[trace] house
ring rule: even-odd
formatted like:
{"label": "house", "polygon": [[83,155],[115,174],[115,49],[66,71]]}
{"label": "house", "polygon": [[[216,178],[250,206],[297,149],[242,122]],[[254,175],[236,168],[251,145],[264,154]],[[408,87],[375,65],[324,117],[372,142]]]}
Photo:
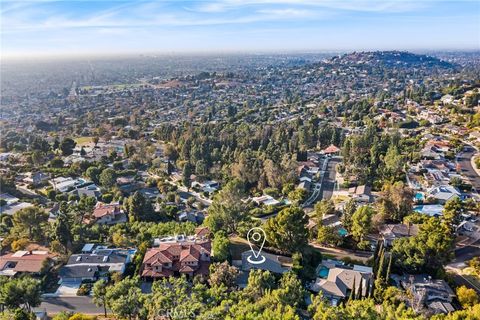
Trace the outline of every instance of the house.
{"label": "house", "polygon": [[297,188],[299,189],[303,189],[309,192],[311,188],[312,184],[310,181],[302,181],[298,184]]}
{"label": "house", "polygon": [[379,233],[384,242],[384,246],[391,246],[394,240],[407,237],[414,236],[418,234],[419,229],[417,225],[409,224],[386,224],[380,229]]}
{"label": "house", "polygon": [[93,211],[92,215],[95,220],[95,223],[100,224],[105,224],[110,225],[118,223],[123,223],[127,221],[127,217],[125,212],[121,208],[120,203],[104,204],[100,202],[96,204],[96,205]]}
{"label": "house", "polygon": [[414,301],[418,301],[418,306],[413,306],[414,308],[425,307],[434,313],[448,313],[455,310],[451,303],[455,295],[453,291],[444,280],[434,279],[427,275],[405,275],[400,279],[400,283],[403,288],[410,291],[414,297]]}
{"label": "house", "polygon": [[152,200],[157,198],[159,195],[160,194],[158,189],[154,187],[150,188],[143,188],[137,191],[140,193],[147,199],[148,199]]}
{"label": "house", "polygon": [[208,181],[200,182],[194,181],[192,184],[192,188],[197,188],[201,190],[203,192],[209,193],[213,193],[219,189],[220,188],[220,184],[216,181]]}
{"label": "house", "polygon": [[195,236],[200,239],[203,239],[210,238],[211,234],[211,231],[206,227],[198,227],[196,228],[195,229]]}
{"label": "house", "polygon": [[65,177],[59,177],[49,180],[49,182],[55,190],[62,192],[66,192],[74,189],[77,187],[82,185],[86,183],[87,182],[83,179],[79,178]]}
{"label": "house", "polygon": [[2,200],[4,201],[6,205],[12,205],[16,203],[18,203],[19,199],[7,193],[3,193],[1,194],[0,195],[0,200]]}
{"label": "house", "polygon": [[271,273],[281,274],[285,273],[291,270],[291,266],[292,260],[291,258],[272,254],[264,252],[261,253],[262,256],[265,257],[265,262],[258,264],[252,264],[246,259],[252,255],[252,251],[249,250],[242,253],[242,268],[241,266],[242,271],[249,271],[252,269],[258,269],[273,272]]}
{"label": "house", "polygon": [[272,197],[272,196],[267,195],[263,195],[259,197],[253,197],[252,199],[257,205],[272,206],[278,205],[280,202]]}
{"label": "house", "polygon": [[205,214],[201,211],[184,211],[179,213],[177,217],[180,222],[184,222],[188,221],[192,222],[196,224],[202,224],[205,218]]}
{"label": "house", "polygon": [[440,205],[436,204],[434,205],[418,205],[413,207],[413,209],[414,211],[419,213],[428,215],[432,217],[438,217],[442,215],[443,215],[443,205]]}
{"label": "house", "polygon": [[20,210],[26,208],[31,207],[34,205],[33,204],[26,202],[20,202],[19,199],[9,194],[5,193],[1,194],[0,195],[0,200],[4,200],[1,202],[5,202],[4,206],[0,204],[0,214],[13,215]]}
{"label": "house", "polygon": [[290,257],[286,257],[263,252],[261,254],[265,259],[264,263],[258,264],[252,264],[246,259],[253,253],[250,250],[243,252],[241,256],[242,260],[235,260],[231,263],[236,266],[240,269],[239,275],[237,276],[236,283],[240,288],[245,288],[247,285],[250,272],[252,269],[256,269],[268,271],[279,275],[287,272],[291,270],[292,260]]}
{"label": "house", "polygon": [[448,201],[457,197],[460,197],[461,195],[460,191],[455,187],[448,185],[440,185],[442,186],[438,186],[431,189],[427,192],[427,198],[434,198],[437,202],[441,204],[445,204]]}
{"label": "house", "polygon": [[437,159],[435,160],[443,159],[445,156],[445,154],[443,150],[439,148],[435,145],[433,144],[429,144],[431,145],[426,145],[420,152],[421,157],[427,159]]}
{"label": "house", "polygon": [[322,151],[324,154],[329,155],[338,155],[340,151],[340,149],[334,145],[332,143],[330,146],[323,150]]}
{"label": "house", "polygon": [[208,275],[212,251],[211,244],[211,240],[206,238],[200,239],[196,236],[187,236],[180,235],[175,237],[170,237],[159,239],[155,239],[154,243],[159,247],[147,249],[141,268],[140,275],[146,279],[156,279],[184,274],[190,277],[197,275]]}
{"label": "house", "polygon": [[100,198],[102,194],[100,188],[96,185],[92,183],[93,184],[91,184],[76,188],[75,190],[70,191],[70,194],[73,194],[78,196],[79,197],[84,197],[82,196],[89,197],[93,197],[97,199],[99,199]]}
{"label": "house", "polygon": [[46,182],[50,179],[50,177],[48,173],[40,172],[42,171],[38,171],[34,173],[28,173],[26,178],[23,180],[27,183],[31,183],[33,186],[37,186]]}
{"label": "house", "polygon": [[42,271],[51,266],[52,259],[56,256],[45,251],[18,251],[14,253],[10,253],[0,256],[0,276],[7,276],[11,277],[16,275],[25,273],[30,274],[40,274]]}
{"label": "house", "polygon": [[356,265],[352,267],[344,265],[334,260],[326,260],[317,268],[319,276],[314,283],[310,285],[310,290],[316,292],[322,292],[323,296],[331,301],[332,305],[336,305],[341,301],[349,297],[352,290],[355,290],[356,294],[360,293],[364,296],[371,291],[373,273],[372,268]]}
{"label": "house", "polygon": [[364,185],[360,185],[362,186],[357,186],[349,188],[349,192],[350,196],[358,202],[369,203],[371,200],[371,187]]}
{"label": "house", "polygon": [[96,281],[102,278],[107,278],[111,273],[116,272],[123,274],[127,264],[131,262],[132,257],[136,251],[135,249],[112,249],[102,246],[97,246],[88,253],[74,254],[70,256],[66,265],[59,270],[59,277],[61,278],[61,282],[78,283],[85,280]]}

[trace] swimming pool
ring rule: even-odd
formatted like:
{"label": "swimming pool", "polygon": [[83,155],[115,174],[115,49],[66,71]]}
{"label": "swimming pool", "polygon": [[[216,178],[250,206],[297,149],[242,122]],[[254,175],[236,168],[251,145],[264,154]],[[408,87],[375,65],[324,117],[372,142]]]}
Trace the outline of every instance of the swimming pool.
{"label": "swimming pool", "polygon": [[419,200],[424,200],[424,196],[423,193],[417,192],[415,195],[415,199],[418,201]]}
{"label": "swimming pool", "polygon": [[348,235],[348,231],[344,228],[339,228],[338,230],[338,234],[343,237],[347,236]]}
{"label": "swimming pool", "polygon": [[322,265],[318,272],[318,276],[321,278],[325,278],[324,279],[328,277],[329,269],[327,267],[323,266]]}

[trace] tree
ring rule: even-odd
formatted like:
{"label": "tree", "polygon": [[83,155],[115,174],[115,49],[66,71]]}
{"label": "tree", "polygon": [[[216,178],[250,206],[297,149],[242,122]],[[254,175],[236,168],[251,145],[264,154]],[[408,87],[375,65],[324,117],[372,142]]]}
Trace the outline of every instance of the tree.
{"label": "tree", "polygon": [[190,162],[186,162],[183,169],[183,173],[182,175],[183,179],[182,181],[185,186],[189,189],[191,185],[191,178],[190,178],[193,172]]}
{"label": "tree", "polygon": [[396,221],[402,221],[403,218],[411,213],[413,209],[413,191],[410,187],[405,186],[403,182],[397,182],[393,184],[386,183],[383,187],[380,200],[379,201],[377,207],[383,218]]}
{"label": "tree", "polygon": [[226,260],[229,258],[230,254],[229,247],[230,249],[230,242],[228,238],[223,232],[220,231],[215,234],[212,244],[212,249],[214,254],[213,256],[216,261],[221,262]]}
{"label": "tree", "polygon": [[218,286],[216,287],[225,286],[229,291],[233,290],[236,286],[236,279],[239,273],[238,268],[229,265],[229,264],[226,260],[222,263],[215,263],[210,265],[210,269],[209,284],[212,286]]}
{"label": "tree", "polygon": [[245,296],[250,297],[254,300],[258,300],[268,291],[274,288],[275,283],[275,279],[273,275],[269,271],[265,271],[258,269],[252,269],[249,274],[247,286],[243,292]]}
{"label": "tree", "polygon": [[85,173],[86,178],[87,178],[97,184],[99,183],[99,179],[100,173],[101,172],[99,168],[94,166],[92,166],[88,168]]}
{"label": "tree", "polygon": [[107,305],[116,316],[122,318],[127,318],[131,320],[136,318],[140,315],[144,313],[143,305],[145,298],[141,291],[138,278],[132,278],[128,277],[112,286],[107,287],[106,292],[106,298]]}
{"label": "tree", "polygon": [[374,212],[372,208],[368,206],[363,206],[358,208],[355,212],[352,217],[352,224],[351,233],[355,240],[359,242],[363,241],[365,236],[370,232],[372,225],[372,219]]}
{"label": "tree", "polygon": [[352,221],[352,217],[357,209],[356,199],[350,199],[345,206],[342,217],[342,223],[346,230],[351,231]]}
{"label": "tree", "polygon": [[299,188],[296,189],[288,193],[288,198],[291,202],[295,204],[299,204],[304,201],[308,193],[305,189]]}
{"label": "tree", "polygon": [[72,154],[73,154],[73,149],[75,148],[76,144],[76,143],[73,139],[69,138],[65,138],[61,143],[59,147],[62,152],[63,157],[64,156],[68,156]]}
{"label": "tree", "polygon": [[66,253],[69,243],[72,239],[71,228],[71,226],[68,220],[68,218],[65,213],[60,213],[57,218],[54,224],[53,232],[54,234],[54,239],[58,241],[59,243],[63,245],[65,252]]}
{"label": "tree", "polygon": [[172,277],[164,278],[154,282],[152,286],[152,295],[147,307],[148,311],[148,319],[153,319],[165,317],[170,318],[175,316],[187,318],[194,318],[195,313],[194,312],[201,308],[195,296],[191,291],[191,285],[184,276],[176,278],[177,277]]}
{"label": "tree", "polygon": [[391,252],[393,255],[393,262],[395,266],[403,271],[410,273],[420,273],[424,272],[434,274],[440,270],[443,270],[443,265],[447,264],[452,259],[452,251],[454,240],[454,235],[449,227],[436,218],[432,217],[427,219],[424,223],[420,225],[419,232],[416,236],[394,240]]}
{"label": "tree", "polygon": [[150,219],[153,213],[153,209],[151,204],[149,200],[145,199],[145,198],[141,193],[137,191],[131,196],[126,200],[125,207],[127,212],[129,216],[130,221],[141,221]]}
{"label": "tree", "polygon": [[335,212],[335,207],[333,201],[324,199],[319,202],[316,203],[314,207],[315,216],[317,217],[318,221],[321,221],[325,216],[329,215],[333,215]]}
{"label": "tree", "polygon": [[214,233],[220,230],[225,230],[229,234],[236,233],[238,230],[241,223],[247,220],[247,211],[246,206],[242,200],[244,195],[243,190],[243,184],[238,180],[232,180],[215,196],[211,206],[208,209],[208,215],[204,224]]}
{"label": "tree", "polygon": [[302,208],[292,206],[284,209],[279,212],[278,215],[267,220],[264,229],[267,236],[267,240],[270,244],[283,251],[292,252],[301,251],[308,242],[308,231],[307,227],[308,219]]}
{"label": "tree", "polygon": [[386,178],[392,178],[395,180],[399,177],[402,172],[403,166],[404,160],[403,162],[403,157],[398,150],[398,148],[394,145],[390,145],[386,154],[385,155],[384,160],[383,158],[385,165],[385,174]]}
{"label": "tree", "polygon": [[449,227],[453,230],[454,226],[452,225],[458,225],[459,221],[460,214],[462,213],[463,209],[463,203],[458,197],[454,197],[454,198],[447,201],[444,206],[443,211],[442,219],[445,225]]}
{"label": "tree", "polygon": [[280,304],[296,308],[304,304],[303,302],[304,300],[305,291],[300,280],[294,272],[288,272],[283,274],[280,280],[279,288],[273,292],[273,294]]}
{"label": "tree", "polygon": [[331,245],[337,245],[342,242],[341,236],[340,236],[337,231],[334,227],[324,226],[322,225],[318,227],[317,240],[320,243]]}
{"label": "tree", "polygon": [[116,181],[116,173],[114,169],[110,168],[105,168],[101,173],[99,177],[99,181],[102,186],[108,189],[112,188],[115,185]]}
{"label": "tree", "polygon": [[5,283],[1,283],[0,290],[0,302],[8,308],[12,310],[18,308],[22,307],[29,312],[35,307],[39,306],[41,301],[40,299],[41,287],[40,281],[27,276],[15,279],[10,279]]}
{"label": "tree", "polygon": [[107,291],[107,284],[105,280],[101,279],[94,284],[93,289],[93,302],[98,306],[103,306],[104,308],[104,314],[106,318],[107,316],[107,309],[106,311],[107,301],[106,297]]}
{"label": "tree", "polygon": [[456,291],[457,296],[458,300],[464,309],[466,309],[475,305],[479,303],[479,298],[477,294],[474,289],[466,288],[468,287],[462,285],[462,286],[458,287]]}
{"label": "tree", "polygon": [[37,207],[28,207],[20,210],[16,212],[13,216],[13,220],[14,228],[21,234],[26,234],[30,240],[36,241],[42,239],[45,235],[44,230],[45,226],[48,221],[48,214],[44,210]]}

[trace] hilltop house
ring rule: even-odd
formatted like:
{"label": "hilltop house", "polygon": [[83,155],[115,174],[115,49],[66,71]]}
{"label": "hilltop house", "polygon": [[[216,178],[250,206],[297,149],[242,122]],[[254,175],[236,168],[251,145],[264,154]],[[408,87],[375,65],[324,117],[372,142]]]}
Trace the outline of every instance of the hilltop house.
{"label": "hilltop house", "polygon": [[170,237],[159,239],[155,239],[154,243],[159,247],[147,249],[141,268],[140,275],[146,279],[156,279],[165,277],[176,276],[184,274],[190,277],[197,275],[208,275],[212,251],[211,244],[211,240],[204,237],[179,235],[175,237]]}

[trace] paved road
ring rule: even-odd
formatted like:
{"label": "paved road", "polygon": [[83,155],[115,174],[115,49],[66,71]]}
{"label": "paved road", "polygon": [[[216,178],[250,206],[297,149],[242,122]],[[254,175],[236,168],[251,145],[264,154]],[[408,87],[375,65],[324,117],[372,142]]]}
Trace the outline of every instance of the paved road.
{"label": "paved road", "polygon": [[336,165],[341,161],[338,157],[334,157],[329,160],[326,172],[327,172],[327,175],[326,175],[322,185],[322,197],[320,198],[328,200],[332,197],[335,185],[336,169]]}
{"label": "paved road", "polygon": [[480,294],[480,287],[466,278],[461,275],[461,271],[465,266],[465,262],[475,257],[480,256],[480,240],[477,240],[476,242],[468,246],[463,247],[455,249],[455,257],[453,261],[446,266],[446,269],[453,271],[453,279],[457,285],[464,285],[469,288],[475,289]]}
{"label": "paved road", "polygon": [[471,159],[477,152],[476,150],[469,146],[468,151],[465,151],[458,154],[457,161],[457,163],[460,167],[462,171],[462,174],[466,176],[469,180],[470,182],[477,192],[480,192],[480,176],[478,176],[471,163]]}
{"label": "paved road", "polygon": [[312,180],[312,185],[313,191],[309,198],[304,202],[302,206],[303,208],[307,208],[311,206],[318,200],[319,200],[321,193],[321,189],[328,163],[329,159],[324,157],[321,161],[320,171],[319,176],[320,174],[319,180]]}
{"label": "paved road", "polygon": [[45,309],[49,315],[58,313],[64,311],[70,311],[87,314],[103,314],[104,312],[103,307],[97,307],[92,301],[90,297],[84,296],[80,296],[76,297],[65,297],[47,298],[43,298],[39,309]]}
{"label": "paved road", "polygon": [[480,293],[480,287],[477,286],[466,278],[461,275],[454,273],[452,276],[455,283],[459,286],[465,286],[468,288],[474,289],[477,293]]}

